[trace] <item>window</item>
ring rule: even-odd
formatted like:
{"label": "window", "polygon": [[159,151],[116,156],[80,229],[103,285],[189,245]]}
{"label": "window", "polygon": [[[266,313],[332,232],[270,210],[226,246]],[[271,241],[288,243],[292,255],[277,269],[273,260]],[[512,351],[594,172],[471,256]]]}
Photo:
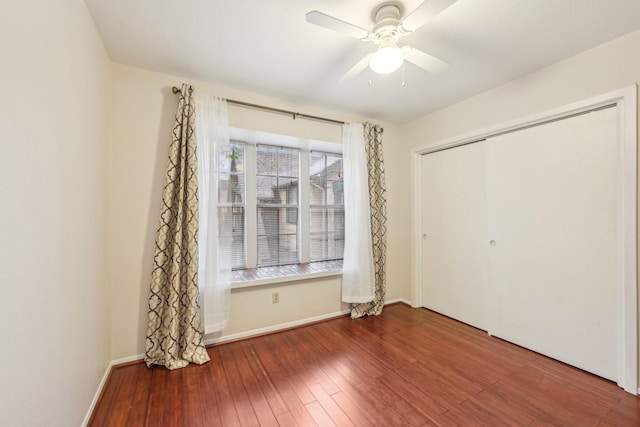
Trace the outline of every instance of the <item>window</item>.
{"label": "window", "polygon": [[310,172],[309,176],[310,192],[310,210],[311,220],[310,237],[311,245],[310,260],[315,261],[337,259],[343,258],[344,244],[344,217],[342,159],[341,155],[313,152],[310,155]]}
{"label": "window", "polygon": [[298,196],[299,166],[300,150],[264,145],[257,145],[256,150],[256,179],[257,183],[256,196],[257,218],[257,266],[264,266],[289,264],[298,262],[298,224],[299,200]]}
{"label": "window", "polygon": [[344,245],[344,214],[342,184],[342,156],[338,153],[310,151],[300,144],[300,148],[292,147],[290,142],[284,147],[278,145],[232,141],[227,152],[219,156],[219,161],[224,162],[229,172],[220,174],[221,189],[219,202],[222,228],[230,232],[232,241],[232,268],[237,269],[283,265],[319,261],[338,260],[342,258]]}

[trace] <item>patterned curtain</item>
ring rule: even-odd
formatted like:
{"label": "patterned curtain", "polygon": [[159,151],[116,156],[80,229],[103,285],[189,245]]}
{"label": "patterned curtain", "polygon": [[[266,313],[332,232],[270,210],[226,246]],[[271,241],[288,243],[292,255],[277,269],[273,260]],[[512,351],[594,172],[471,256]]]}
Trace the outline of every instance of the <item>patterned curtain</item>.
{"label": "patterned curtain", "polygon": [[367,315],[380,315],[384,305],[386,286],[386,221],[387,217],[385,175],[382,146],[382,138],[383,130],[380,126],[369,123],[364,123],[364,135],[367,161],[371,218],[371,227],[375,281],[375,296],[373,301],[359,304],[351,304],[351,318],[357,318]]}
{"label": "patterned curtain", "polygon": [[183,84],[179,100],[172,140],[169,150],[169,162],[163,194],[163,203],[155,243],[156,244],[150,290],[145,359],[147,366],[162,365],[169,369],[182,368],[190,362],[200,364],[210,361],[204,346],[199,304],[198,277],[198,210],[196,164],[196,144],[194,132],[195,119],[193,97],[193,87]]}

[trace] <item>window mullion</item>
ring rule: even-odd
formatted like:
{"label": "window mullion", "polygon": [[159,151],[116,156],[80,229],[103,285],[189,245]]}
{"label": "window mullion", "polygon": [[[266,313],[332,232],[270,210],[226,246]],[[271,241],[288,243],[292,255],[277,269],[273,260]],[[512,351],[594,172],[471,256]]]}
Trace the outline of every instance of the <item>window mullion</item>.
{"label": "window mullion", "polygon": [[245,172],[246,187],[245,212],[246,242],[246,268],[255,268],[257,265],[257,220],[256,197],[256,187],[257,183],[256,176],[256,148],[254,144],[246,144],[245,153],[246,158],[245,162],[249,166]]}
{"label": "window mullion", "polygon": [[308,151],[300,151],[300,167],[299,171],[300,177],[300,183],[299,187],[300,191],[299,195],[300,199],[299,203],[300,221],[299,242],[300,246],[300,262],[305,263],[309,262],[311,257],[310,242],[310,197],[309,193],[310,187],[309,165],[310,163]]}

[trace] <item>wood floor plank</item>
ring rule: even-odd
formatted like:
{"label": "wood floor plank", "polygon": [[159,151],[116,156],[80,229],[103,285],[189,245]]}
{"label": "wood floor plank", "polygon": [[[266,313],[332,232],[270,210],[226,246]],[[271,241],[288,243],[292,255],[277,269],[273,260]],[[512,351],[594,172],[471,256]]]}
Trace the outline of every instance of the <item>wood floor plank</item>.
{"label": "wood floor plank", "polygon": [[191,365],[181,370],[169,371],[162,367],[147,368],[143,363],[113,368],[91,419],[90,426],[230,426],[234,427],[273,426],[456,426],[640,426],[640,399],[625,392],[611,382],[488,335],[482,331],[425,309],[415,309],[399,304],[385,308],[381,316],[359,319],[339,318],[290,330],[209,348],[210,362],[202,366]]}
{"label": "wood floor plank", "polygon": [[275,380],[280,384],[278,387],[286,402],[289,409],[289,412],[297,424],[301,426],[314,426],[316,424],[304,403],[300,399],[298,395],[290,385],[286,379],[282,377],[282,380]]}
{"label": "wood floor plank", "polygon": [[135,383],[135,388],[132,397],[132,407],[128,415],[125,425],[131,425],[142,426],[146,425],[147,413],[147,404],[149,400],[149,396],[151,389],[151,380],[152,376],[148,374],[145,370],[141,370],[137,365],[134,365],[137,375]]}
{"label": "wood floor plank", "polygon": [[219,351],[220,359],[224,367],[224,371],[226,375],[232,400],[236,408],[237,415],[241,426],[246,427],[252,426],[258,424],[258,420],[252,406],[237,366],[231,351],[233,346],[238,343],[231,343],[231,344],[220,346]]}
{"label": "wood floor plank", "polygon": [[[288,409],[288,415],[282,418],[290,421],[291,419],[297,424],[301,426],[312,426],[316,424],[304,404],[316,401],[313,395],[301,381],[294,376],[289,377],[284,369],[277,369],[269,373],[270,379],[276,388],[278,393]],[[264,339],[251,342],[257,351],[259,358],[261,353],[260,349]],[[305,398],[306,402],[301,400],[301,396]],[[280,420],[280,416],[275,417]]]}
{"label": "wood floor plank", "polygon": [[469,391],[462,388],[457,383],[449,383],[438,378],[438,374],[425,369],[416,363],[408,363],[401,369],[397,370],[397,374],[407,382],[413,385],[423,393],[429,395],[445,407],[450,410],[465,401],[470,395],[474,394],[473,391]]}
{"label": "wood floor plank", "polygon": [[205,421],[205,409],[212,403],[216,407],[216,402],[208,402],[208,400],[201,391],[204,389],[204,380],[206,369],[204,366],[190,365],[187,368],[183,369],[184,373],[182,380],[182,388],[186,392],[179,394],[182,398],[183,412],[183,421],[184,425],[193,426],[204,426],[208,424]]}
{"label": "wood floor plank", "polygon": [[638,414],[631,414],[627,412],[615,410],[611,410],[603,419],[602,424],[610,425],[615,426],[640,426],[640,417],[638,417]]}
{"label": "wood floor plank", "polygon": [[241,424],[234,401],[234,397],[231,392],[227,377],[225,373],[225,369],[218,350],[209,349],[208,351],[211,361],[205,366],[209,369],[211,379],[214,386],[214,391],[209,400],[217,403],[220,418],[222,425],[227,426],[239,427]]}
{"label": "wood floor plank", "polygon": [[542,421],[534,416],[530,411],[522,410],[520,406],[514,405],[508,400],[497,394],[491,388],[475,395],[470,396],[462,405],[469,403],[485,409],[496,417],[497,422],[504,422],[510,425],[516,426],[535,425],[539,425]]}
{"label": "wood floor plank", "polygon": [[426,416],[420,412],[415,410],[415,408],[391,387],[386,387],[380,378],[371,379],[373,385],[370,389],[370,393],[374,395],[376,400],[383,402],[387,405],[395,410],[399,414],[401,414],[402,419],[406,421],[406,425],[411,426],[421,426],[434,421],[431,417]]}
{"label": "wood floor plank", "polygon": [[610,413],[617,413],[634,420],[640,426],[640,399],[630,399],[627,394],[624,395],[619,403],[613,407]]}
{"label": "wood floor plank", "polygon": [[[364,416],[369,419],[369,425],[380,425],[385,420],[389,420],[386,425],[394,425],[393,418],[393,411],[381,411],[381,407],[375,408],[375,403],[370,402],[370,398],[362,394],[341,372],[340,370],[350,372],[357,367],[351,366],[348,358],[339,357],[338,359],[331,359],[329,364],[326,358],[320,363],[316,364],[318,368],[323,370],[326,375],[339,387],[344,395],[352,402],[356,402],[358,406],[362,408]],[[320,327],[315,324],[309,331]],[[358,385],[362,385],[362,381],[357,381]],[[366,380],[368,376],[361,379]],[[343,363],[347,363],[346,367]]]}
{"label": "wood floor plank", "polygon": [[[522,410],[526,410],[531,413],[536,413],[538,418],[542,421],[554,425],[560,425],[570,423],[570,425],[592,425],[595,417],[587,415],[581,410],[576,410],[565,406],[548,395],[544,390],[526,387],[514,379],[506,378],[499,382],[494,386],[493,390],[500,391],[503,398],[508,396],[513,405],[518,405]],[[581,409],[586,407],[583,405],[579,405]]]}
{"label": "wood floor plank", "polygon": [[289,411],[284,401],[278,391],[264,366],[262,364],[251,343],[246,342],[241,344],[246,357],[258,381],[260,387],[269,404],[274,415],[278,415]]}
{"label": "wood floor plank", "polygon": [[316,354],[319,359],[318,364],[325,374],[338,368],[343,378],[353,385],[357,385],[370,375],[377,374],[377,371],[370,371],[365,363],[358,364],[354,364],[347,354],[347,350],[343,347],[333,348],[329,345],[326,337],[316,328],[311,328],[303,330],[309,337],[308,341],[301,345],[310,345],[309,350]]}
{"label": "wood floor plank", "polygon": [[229,347],[239,372],[241,378],[255,414],[259,425],[270,427],[278,427],[277,421],[252,369],[250,363],[245,354],[242,348],[242,343],[235,343],[235,345]]}
{"label": "wood floor plank", "polygon": [[155,367],[150,368],[151,380],[149,398],[147,404],[147,408],[146,425],[151,426],[160,425],[164,425],[163,415],[164,404],[165,402],[166,376],[171,372],[161,367],[153,366]]}
{"label": "wood floor plank", "polygon": [[298,425],[294,418],[290,412],[286,412],[276,416],[277,419],[280,426],[281,427],[297,427]]}
{"label": "wood floor plank", "polygon": [[[213,368],[216,364],[210,363],[199,366],[193,366],[192,375],[197,377],[198,397],[192,396],[199,403],[202,418],[204,426],[221,426],[222,422],[220,414],[219,400],[219,395],[214,378]],[[184,397],[189,398],[190,394]]]}
{"label": "wood floor plank", "polygon": [[514,425],[507,420],[500,417],[500,414],[492,413],[482,406],[478,405],[471,401],[466,401],[453,411],[449,411],[442,417],[459,426],[478,425],[483,425],[495,427],[510,427]]}
{"label": "wood floor plank", "polygon": [[353,345],[360,347],[360,351],[366,351],[384,365],[384,369],[395,369],[399,366],[408,361],[412,362],[416,360],[405,355],[407,354],[400,349],[392,346],[387,346],[383,340],[378,336],[364,328],[359,326],[355,321],[346,324],[349,335],[360,338],[353,341]]}
{"label": "wood floor plank", "polygon": [[442,403],[441,399],[435,398],[431,393],[426,393],[408,382],[394,372],[391,372],[378,378],[378,379],[384,386],[392,389],[410,403],[414,410],[420,413],[424,416],[433,420],[447,411],[450,406]]}
{"label": "wood floor plank", "polygon": [[568,410],[579,409],[583,415],[595,418],[602,417],[608,413],[611,407],[600,400],[594,399],[582,400],[584,394],[572,384],[564,384],[556,379],[528,369],[523,369],[513,373],[509,378],[518,383],[525,388],[531,388],[543,391],[546,396],[564,407]]}
{"label": "wood floor plank", "polygon": [[[292,372],[284,368],[283,368],[269,370],[269,375],[281,395],[287,407],[291,410],[292,397],[290,392],[295,392],[296,400],[306,404],[314,401],[316,399],[307,387],[305,382],[300,380],[297,372]],[[261,361],[264,361],[263,355],[266,351],[270,352],[273,350],[269,347],[262,347],[261,343],[252,343]]]}
{"label": "wood floor plank", "polygon": [[306,406],[309,412],[318,426],[327,427],[336,426],[336,425],[325,411],[320,403],[316,401],[309,403]]}
{"label": "wood floor plank", "polygon": [[294,331],[286,336],[288,337],[286,341],[289,348],[293,348],[297,357],[296,364],[299,368],[298,371],[302,377],[306,379],[307,388],[311,391],[312,386],[319,383],[327,392],[331,394],[340,390],[322,370],[318,368],[318,364],[324,361],[315,351],[309,351],[308,345],[305,345],[305,339],[307,339],[307,334],[303,334],[302,337]]}
{"label": "wood floor plank", "polygon": [[202,410],[204,406],[200,401],[199,387],[192,385],[183,388],[184,391],[183,396],[183,425],[191,427],[204,427],[205,425],[204,418]]}
{"label": "wood floor plank", "polygon": [[162,407],[162,416],[163,424],[179,427],[183,426],[184,414],[183,400],[185,393],[181,393],[181,386],[183,382],[183,377],[185,373],[185,369],[178,369],[166,373],[165,380],[165,384],[163,392],[164,396]]}
{"label": "wood floor plank", "polygon": [[375,397],[371,391],[372,386],[368,381],[364,381],[357,386],[353,386],[347,382],[342,382],[341,387],[345,395],[360,408],[364,412],[366,417],[371,420],[371,425],[398,426],[404,425],[402,418],[394,409],[389,407],[386,403],[382,402],[376,401]]}
{"label": "wood floor plank", "polygon": [[348,366],[352,366],[354,370],[359,370],[364,377],[378,377],[387,371],[387,367],[377,359],[363,352],[357,344],[359,340],[354,340],[350,334],[346,332],[344,328],[340,329],[333,327],[327,324],[318,324],[316,328],[311,328],[309,332],[313,334],[315,339],[333,354],[344,356],[341,360],[344,365]]}
{"label": "wood floor plank", "polygon": [[[303,356],[300,349],[291,340],[295,338],[288,333],[287,336],[279,336],[282,345],[288,349],[288,353],[282,361],[284,365],[283,370],[286,374],[289,382],[299,395],[301,400],[306,404],[313,402],[316,400],[310,388],[314,384],[320,384],[327,381],[321,372],[317,372],[313,367],[312,361]],[[324,384],[327,388],[331,389],[335,386],[330,384]]]}
{"label": "wood floor plank", "polygon": [[[336,403],[327,392],[320,384],[314,384],[311,389],[312,392],[316,398],[316,402],[320,404],[324,410],[336,425],[350,427],[355,425],[344,412]],[[318,421],[316,417],[313,418]]]}
{"label": "wood floor plank", "polygon": [[356,402],[354,402],[343,392],[332,394],[332,398],[349,418],[357,427],[365,427],[369,426],[374,425],[366,413],[363,412],[363,409],[358,406]]}

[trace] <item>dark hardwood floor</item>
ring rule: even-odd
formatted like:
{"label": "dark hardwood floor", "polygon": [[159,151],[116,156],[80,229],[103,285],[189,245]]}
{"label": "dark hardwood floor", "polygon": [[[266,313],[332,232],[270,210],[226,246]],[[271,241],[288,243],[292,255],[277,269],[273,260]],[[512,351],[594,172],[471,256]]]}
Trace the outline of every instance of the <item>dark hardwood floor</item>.
{"label": "dark hardwood floor", "polygon": [[181,370],[169,371],[161,367],[148,369],[143,363],[114,368],[92,417],[91,426],[380,426],[540,426],[640,426],[640,400],[608,381],[493,337],[481,331],[424,309],[414,309],[398,304],[387,307],[381,316],[352,320],[345,317],[282,332],[208,348],[212,361],[202,366],[191,365]]}

